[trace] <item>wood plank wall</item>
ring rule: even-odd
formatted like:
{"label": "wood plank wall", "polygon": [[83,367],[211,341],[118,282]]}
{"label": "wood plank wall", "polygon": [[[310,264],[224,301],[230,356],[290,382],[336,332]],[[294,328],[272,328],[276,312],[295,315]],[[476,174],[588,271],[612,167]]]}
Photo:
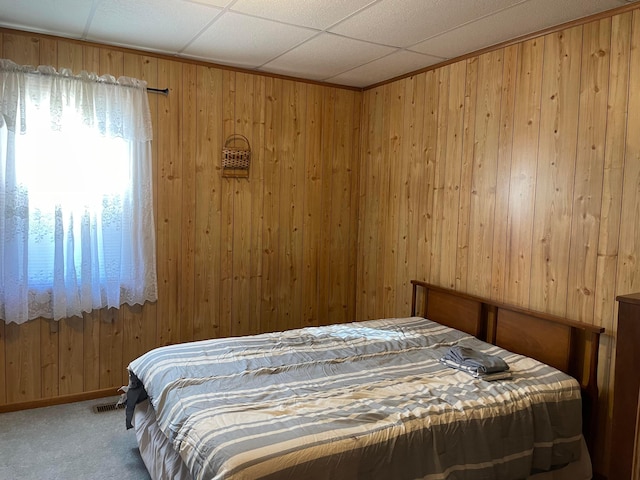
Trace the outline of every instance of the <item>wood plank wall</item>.
{"label": "wood plank wall", "polygon": [[[600,419],[604,425],[609,418],[616,317],[615,295],[640,291],[640,30],[640,10],[636,9],[502,48],[365,91],[362,124],[362,164],[360,170],[360,234],[358,242],[357,318],[366,319],[410,312],[409,279],[418,278],[442,286],[606,327],[600,354],[599,381],[603,400]],[[602,456],[594,460],[602,463],[608,442],[601,438]]]}
{"label": "wood plank wall", "polygon": [[[91,314],[57,323],[39,320],[20,326],[0,324],[0,404],[52,397],[121,385],[128,360],[155,346],[185,340],[277,330],[291,327],[407,314],[410,307],[409,280],[413,278],[606,327],[600,354],[601,424],[609,420],[616,324],[615,296],[640,290],[640,115],[640,10],[636,9],[518,43],[365,91],[359,92],[230,71],[127,51],[15,32],[0,34],[0,52],[18,63],[44,64],[145,78],[151,86],[171,88],[169,97],[150,95],[154,126],[155,193],[160,299],[157,304]],[[250,181],[221,179],[219,153],[225,138],[234,131],[250,138],[254,157]],[[606,434],[594,461],[606,474],[607,443]]]}
{"label": "wood plank wall", "polygon": [[[358,180],[361,92],[232,71],[124,50],[0,29],[0,53],[19,64],[46,65],[118,76],[125,75],[145,79],[150,87],[169,88],[169,96],[149,94],[154,129],[153,158],[159,299],[156,304],[101,311],[56,322],[40,319],[20,325],[0,323],[0,405],[25,402],[115,388],[127,383],[126,367],[131,359],[157,346],[184,341],[232,335],[239,335],[350,320],[355,317],[356,254],[358,226]],[[226,138],[233,133],[245,135],[251,143],[252,161],[249,180],[221,178],[221,149]]]}

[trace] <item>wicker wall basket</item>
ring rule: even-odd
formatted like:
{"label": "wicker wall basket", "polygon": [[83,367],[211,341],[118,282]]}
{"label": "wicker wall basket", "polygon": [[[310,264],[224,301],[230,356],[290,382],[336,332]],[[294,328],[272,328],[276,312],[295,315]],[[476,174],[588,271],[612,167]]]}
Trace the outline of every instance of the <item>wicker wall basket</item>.
{"label": "wicker wall basket", "polygon": [[229,136],[226,140],[222,152],[222,172],[223,177],[245,178],[249,177],[249,172],[251,157],[250,145],[248,139],[242,135],[238,134],[234,134]]}

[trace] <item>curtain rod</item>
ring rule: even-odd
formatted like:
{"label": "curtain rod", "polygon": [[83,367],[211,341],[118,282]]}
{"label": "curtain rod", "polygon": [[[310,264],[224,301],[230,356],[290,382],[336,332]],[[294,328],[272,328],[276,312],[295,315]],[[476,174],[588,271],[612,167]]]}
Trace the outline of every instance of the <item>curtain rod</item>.
{"label": "curtain rod", "polygon": [[[46,67],[46,70],[41,70],[41,66],[36,69],[31,66],[20,66],[16,64],[13,61],[6,59],[7,62],[15,67],[8,70],[18,71],[29,74],[33,74],[49,76],[63,76],[58,72],[56,71],[54,67]],[[145,89],[149,92],[157,93],[167,95],[169,94],[169,88],[161,89],[148,87]],[[102,83],[116,85],[120,85],[117,81],[115,82],[106,81],[104,82],[100,81],[99,83]],[[70,78],[80,78],[79,76],[75,75]],[[128,87],[135,87],[132,85],[121,85]],[[0,71],[6,71],[3,67]],[[98,77],[98,80],[102,80],[102,77]],[[94,74],[97,78],[97,74]]]}
{"label": "curtain rod", "polygon": [[159,89],[155,88],[147,87],[147,91],[161,94],[168,95],[169,93],[169,89],[167,88],[163,89]]}

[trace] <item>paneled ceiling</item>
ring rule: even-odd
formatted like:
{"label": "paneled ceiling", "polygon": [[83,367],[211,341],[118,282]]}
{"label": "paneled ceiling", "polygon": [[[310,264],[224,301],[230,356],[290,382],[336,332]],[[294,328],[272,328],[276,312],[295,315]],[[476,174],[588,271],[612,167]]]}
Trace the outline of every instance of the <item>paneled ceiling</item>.
{"label": "paneled ceiling", "polygon": [[364,87],[474,51],[569,21],[631,3],[627,0],[0,0],[0,26],[206,61],[234,67],[356,87]]}

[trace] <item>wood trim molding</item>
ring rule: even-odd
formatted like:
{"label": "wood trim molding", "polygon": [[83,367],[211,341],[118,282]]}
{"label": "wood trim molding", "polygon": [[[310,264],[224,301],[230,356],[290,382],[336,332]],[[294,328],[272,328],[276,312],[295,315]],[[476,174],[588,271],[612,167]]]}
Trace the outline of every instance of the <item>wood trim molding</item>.
{"label": "wood trim molding", "polygon": [[32,401],[12,403],[10,404],[0,405],[0,413],[6,413],[10,412],[30,409],[83,401],[118,395],[120,386],[114,387],[86,392],[42,399]]}

